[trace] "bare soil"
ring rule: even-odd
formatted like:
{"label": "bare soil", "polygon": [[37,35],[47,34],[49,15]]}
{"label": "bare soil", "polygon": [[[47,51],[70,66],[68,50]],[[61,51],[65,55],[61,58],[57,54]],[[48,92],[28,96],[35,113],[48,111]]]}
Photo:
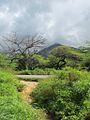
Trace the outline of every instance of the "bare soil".
{"label": "bare soil", "polygon": [[33,89],[37,87],[38,83],[39,82],[34,82],[21,80],[21,84],[25,85],[24,86],[24,87],[21,93],[23,99],[28,102],[31,103],[32,101],[32,97],[29,95],[32,93]]}

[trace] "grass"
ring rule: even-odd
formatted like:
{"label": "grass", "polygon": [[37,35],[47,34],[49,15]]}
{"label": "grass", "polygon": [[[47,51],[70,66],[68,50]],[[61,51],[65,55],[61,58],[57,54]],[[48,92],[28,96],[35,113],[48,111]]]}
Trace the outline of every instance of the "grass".
{"label": "grass", "polygon": [[39,109],[35,109],[30,105],[29,105],[21,99],[21,97],[18,91],[22,90],[20,89],[22,88],[20,83],[19,82],[12,73],[8,73],[8,72],[2,70],[1,72],[0,70],[0,120],[46,120],[46,116],[43,111]]}
{"label": "grass", "polygon": [[59,72],[60,71],[55,69],[49,68],[41,69],[37,68],[33,70],[26,70],[18,71],[17,74],[24,75],[51,75],[55,74]]}
{"label": "grass", "polygon": [[[2,69],[0,72],[0,120],[46,120],[46,115],[43,110],[43,109],[47,111],[49,113],[53,120],[85,120],[90,119],[90,74],[89,72],[81,71],[75,69],[69,68],[65,68],[62,70],[55,70],[49,69],[45,74],[49,71],[51,70],[51,73],[55,74],[57,76],[51,76],[53,77],[43,79],[37,78],[25,78],[25,80],[34,81],[39,81],[39,85],[35,89],[32,94],[33,98],[33,102],[32,105],[27,104],[25,101],[23,101],[19,93],[23,89],[23,85],[20,84],[20,82],[12,73],[8,72],[7,71]],[[35,74],[37,73],[41,74],[45,71],[42,72],[36,69],[31,73]]]}

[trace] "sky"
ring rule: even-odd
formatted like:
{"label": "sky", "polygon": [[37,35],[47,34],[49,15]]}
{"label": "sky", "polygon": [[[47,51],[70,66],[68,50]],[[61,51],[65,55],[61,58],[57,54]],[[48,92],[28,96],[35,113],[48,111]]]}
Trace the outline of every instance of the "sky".
{"label": "sky", "polygon": [[81,46],[90,40],[90,0],[0,0],[0,35],[5,34],[12,32],[16,32],[24,35],[25,34],[31,34],[29,35],[37,34],[41,34],[45,37],[47,38],[49,44],[57,43],[66,44],[77,47],[80,46]]}

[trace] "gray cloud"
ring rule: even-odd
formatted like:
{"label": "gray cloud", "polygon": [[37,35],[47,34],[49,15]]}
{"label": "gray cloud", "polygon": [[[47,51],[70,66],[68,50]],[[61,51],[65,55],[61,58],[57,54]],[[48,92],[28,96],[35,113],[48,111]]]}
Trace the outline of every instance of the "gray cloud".
{"label": "gray cloud", "polygon": [[90,27],[89,25],[90,21],[90,13],[89,15],[90,7],[90,0],[22,0],[0,0],[0,34],[7,33],[13,31],[19,32],[24,34],[29,33],[31,34],[38,33],[44,34],[47,39],[48,37],[48,39],[50,43],[59,42],[65,44],[69,44],[74,46],[78,46],[86,42],[86,40],[90,40],[90,33],[89,35]]}

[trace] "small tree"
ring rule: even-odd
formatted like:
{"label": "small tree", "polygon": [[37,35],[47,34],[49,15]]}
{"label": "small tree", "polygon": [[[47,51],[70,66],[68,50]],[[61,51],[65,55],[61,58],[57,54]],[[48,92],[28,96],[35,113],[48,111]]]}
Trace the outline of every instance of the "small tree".
{"label": "small tree", "polygon": [[33,53],[37,53],[38,49],[39,51],[41,47],[42,48],[45,43],[46,40],[43,36],[39,35],[29,36],[31,35],[19,35],[16,33],[11,33],[13,34],[9,34],[8,36],[2,36],[3,43],[1,44],[2,50],[8,54],[12,63],[14,60],[18,62],[16,63],[20,64],[18,65],[23,67],[21,68],[24,69],[28,68],[29,63],[29,59],[32,55]]}
{"label": "small tree", "polygon": [[76,49],[75,51],[74,48],[72,48],[65,46],[61,46],[59,47],[58,47],[54,49],[51,51],[51,55],[49,57],[50,62],[49,65],[51,67],[53,67],[57,69],[62,69],[68,62],[69,61],[71,60],[76,62],[81,60],[80,52],[79,54]]}
{"label": "small tree", "polygon": [[34,54],[33,57],[33,58],[36,62],[37,60],[36,67],[42,68],[46,68],[48,65],[49,60],[46,58],[38,54]]}
{"label": "small tree", "polygon": [[83,54],[82,69],[88,70],[86,71],[90,71],[90,42],[86,42],[85,46],[84,47],[80,47],[80,50]]}

